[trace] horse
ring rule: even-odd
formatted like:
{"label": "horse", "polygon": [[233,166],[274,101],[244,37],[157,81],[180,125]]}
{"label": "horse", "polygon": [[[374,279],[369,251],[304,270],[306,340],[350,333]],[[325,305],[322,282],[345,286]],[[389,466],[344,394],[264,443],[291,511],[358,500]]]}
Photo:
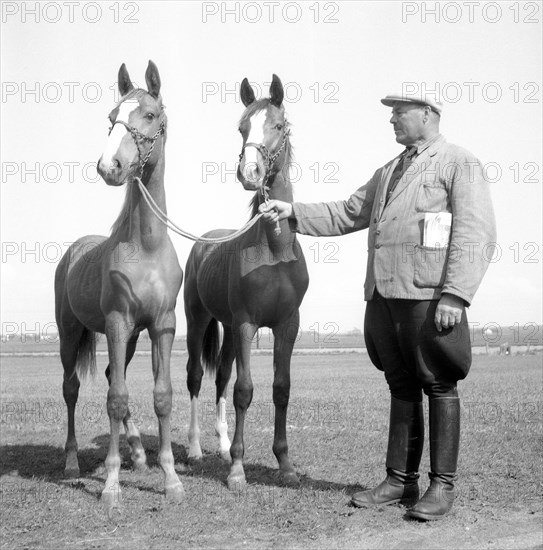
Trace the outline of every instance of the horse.
{"label": "horse", "polygon": [[[290,390],[290,361],[299,326],[299,308],[308,286],[309,280],[305,259],[299,243],[287,220],[281,221],[278,228],[260,219],[245,233],[228,242],[215,243],[197,242],[191,250],[185,269],[184,305],[187,322],[187,382],[191,403],[191,419],[189,431],[189,459],[200,459],[202,455],[199,439],[198,402],[203,374],[202,360],[209,374],[216,374],[216,432],[219,439],[219,453],[226,459],[232,459],[227,482],[229,489],[238,490],[247,484],[243,467],[244,443],[243,434],[246,415],[253,396],[253,385],[250,373],[251,343],[259,328],[271,327],[274,337],[274,366],[273,399],[275,407],[275,428],[272,448],[278,462],[281,479],[285,484],[297,485],[299,480],[288,456],[286,421]],[[236,176],[245,189],[255,192],[252,201],[252,216],[257,215],[260,203],[269,198],[292,201],[293,196],[288,171],[291,156],[290,131],[283,105],[284,92],[280,79],[273,74],[269,98],[256,100],[253,90],[246,78],[242,81],[240,95],[245,108],[238,127],[244,141]],[[228,439],[225,409],[226,393],[235,357],[237,377],[234,387],[235,431],[232,445]],[[205,234],[205,238],[218,238],[233,234],[232,230],[218,229]],[[223,328],[222,346],[219,343],[219,322]]]}
{"label": "horse", "polygon": [[125,377],[127,367],[134,354],[140,331],[147,329],[152,343],[152,366],[154,378],[154,408],[158,418],[160,446],[158,460],[164,474],[166,497],[176,502],[183,498],[183,486],[175,471],[171,440],[170,418],[172,406],[172,388],[170,372],[170,356],[176,328],[175,304],[181,286],[183,274],[166,228],[155,216],[141,197],[135,178],[139,178],[164,211],[166,207],[164,184],[165,150],[167,120],[160,94],[161,81],[156,65],[150,60],[145,75],[147,90],[134,88],[124,62],[118,71],[118,87],[121,98],[109,115],[111,125],[105,149],[96,168],[106,184],[113,186],[127,185],[124,205],[112,228],[110,237],[90,235],[81,238],[71,245],[60,261],[55,274],[55,308],[60,340],[60,355],[64,371],[63,393],[68,415],[65,473],[66,477],[80,477],[74,419],[81,379],[96,370],[95,353],[96,333],[104,333],[107,339],[109,363],[105,373],[108,379],[107,410],[110,422],[110,442],[105,464],[107,476],[101,498],[109,514],[120,505],[119,473],[121,462],[119,447],[120,424],[124,423],[134,468],[146,470],[146,456],[139,432],[130,415]]}

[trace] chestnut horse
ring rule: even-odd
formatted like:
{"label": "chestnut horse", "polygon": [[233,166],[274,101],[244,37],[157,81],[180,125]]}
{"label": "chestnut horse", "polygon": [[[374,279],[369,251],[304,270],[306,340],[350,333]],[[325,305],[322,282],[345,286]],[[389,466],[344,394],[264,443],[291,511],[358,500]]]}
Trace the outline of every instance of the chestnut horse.
{"label": "chestnut horse", "polygon": [[89,371],[95,370],[95,333],[106,333],[109,354],[107,408],[110,421],[110,443],[105,463],[107,474],[102,500],[109,514],[120,505],[119,474],[121,462],[119,451],[119,427],[124,423],[134,467],[146,468],[146,457],[137,428],[130,417],[125,371],[135,351],[139,333],[146,328],[152,341],[152,364],[154,379],[154,407],[158,418],[160,439],[159,463],[164,473],[166,497],[178,501],[183,495],[183,487],[175,471],[171,442],[170,416],[172,405],[172,388],[170,376],[170,355],[176,328],[175,305],[183,274],[165,225],[156,218],[142,198],[133,178],[139,177],[161,208],[165,210],[164,172],[165,164],[166,117],[160,94],[160,78],[156,66],[150,60],[145,76],[148,90],[134,88],[124,64],[119,68],[118,83],[121,99],[109,115],[111,126],[106,148],[98,163],[98,172],[107,184],[115,186],[127,184],[125,203],[109,238],[93,235],[81,238],[71,246],[59,263],[55,277],[56,318],[59,330],[61,359],[64,370],[63,394],[68,409],[68,427],[65,474],[79,477],[74,418],[81,378]]}
{"label": "chestnut horse", "polygon": [[[230,241],[217,244],[195,243],[187,261],[184,293],[188,346],[187,384],[191,400],[191,423],[189,431],[189,458],[200,458],[202,453],[199,441],[198,400],[203,373],[202,358],[209,372],[216,372],[216,403],[217,407],[216,430],[219,437],[219,450],[226,459],[229,450],[232,461],[228,482],[229,489],[238,489],[246,483],[242,460],[244,453],[243,431],[245,419],[253,394],[250,366],[251,343],[259,327],[270,327],[274,335],[274,366],[273,399],[275,407],[275,431],[273,449],[284,482],[294,484],[300,482],[288,457],[286,421],[290,389],[290,361],[299,326],[299,308],[308,286],[308,275],[304,257],[295,233],[285,219],[278,229],[260,219],[250,230]],[[255,191],[252,201],[253,215],[257,215],[259,206],[267,197],[292,202],[292,189],[288,174],[291,152],[288,123],[285,118],[282,85],[277,76],[273,75],[269,98],[257,100],[246,78],[241,84],[241,98],[246,108],[239,124],[243,145],[237,177],[245,189]],[[234,439],[231,447],[228,439],[225,412],[225,395],[235,357],[238,376],[234,386],[234,401],[236,420]],[[207,233],[205,237],[222,237],[234,231],[220,229]],[[223,324],[223,340],[219,351],[218,322]]]}

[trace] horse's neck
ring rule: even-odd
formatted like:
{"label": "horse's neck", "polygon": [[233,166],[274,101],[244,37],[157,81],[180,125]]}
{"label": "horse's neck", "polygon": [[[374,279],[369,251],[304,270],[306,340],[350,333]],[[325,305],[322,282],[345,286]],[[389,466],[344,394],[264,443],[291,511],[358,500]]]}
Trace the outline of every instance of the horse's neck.
{"label": "horse's neck", "polygon": [[[261,221],[261,237],[266,240],[272,254],[282,255],[287,247],[291,247],[294,243],[296,239],[296,234],[290,230],[288,220],[283,220],[279,223],[281,231],[279,235],[275,234],[276,225]],[[288,202],[292,202],[293,198],[292,188],[289,180],[280,171],[275,177],[274,181],[270,188],[269,194],[268,198]]]}
{"label": "horse's neck", "polygon": [[[128,218],[123,237],[128,241],[141,245],[143,250],[152,251],[159,249],[167,236],[166,226],[160,221],[152,211],[143,197],[137,183],[133,182],[131,186],[130,209]],[[166,205],[164,185],[164,156],[162,156],[158,163],[142,176],[142,182],[145,186],[160,209],[166,213]]]}

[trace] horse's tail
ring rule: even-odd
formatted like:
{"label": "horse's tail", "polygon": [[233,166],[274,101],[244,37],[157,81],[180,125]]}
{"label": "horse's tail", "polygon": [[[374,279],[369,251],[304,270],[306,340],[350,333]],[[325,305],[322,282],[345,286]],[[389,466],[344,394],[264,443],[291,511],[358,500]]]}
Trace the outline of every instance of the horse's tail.
{"label": "horse's tail", "polygon": [[84,380],[90,371],[91,376],[94,376],[96,372],[96,334],[92,331],[86,328],[84,328],[79,344],[76,363],[76,372],[79,379]]}
{"label": "horse's tail", "polygon": [[202,360],[204,364],[206,372],[208,373],[210,377],[214,377],[216,373],[219,362],[220,348],[220,338],[218,321],[213,318],[208,325],[204,335],[202,349]]}

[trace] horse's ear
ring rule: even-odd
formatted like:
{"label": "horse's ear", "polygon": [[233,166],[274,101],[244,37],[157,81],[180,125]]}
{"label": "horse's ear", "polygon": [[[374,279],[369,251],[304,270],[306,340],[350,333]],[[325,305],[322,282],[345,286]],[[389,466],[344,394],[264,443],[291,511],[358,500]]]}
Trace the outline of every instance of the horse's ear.
{"label": "horse's ear", "polygon": [[247,79],[248,78],[244,78],[241,84],[240,95],[242,101],[245,107],[246,107],[255,101],[255,95],[253,90]]}
{"label": "horse's ear", "polygon": [[270,100],[273,105],[277,107],[280,107],[283,101],[284,95],[283,87],[281,81],[277,75],[273,74],[272,82],[270,86]]}
{"label": "horse's ear", "polygon": [[153,61],[149,60],[148,68],[147,68],[145,76],[148,91],[153,97],[158,98],[160,92],[161,82],[158,70],[156,66]]}
{"label": "horse's ear", "polygon": [[124,63],[120,67],[118,74],[118,84],[120,95],[123,96],[130,92],[134,87],[130,79],[128,72]]}

